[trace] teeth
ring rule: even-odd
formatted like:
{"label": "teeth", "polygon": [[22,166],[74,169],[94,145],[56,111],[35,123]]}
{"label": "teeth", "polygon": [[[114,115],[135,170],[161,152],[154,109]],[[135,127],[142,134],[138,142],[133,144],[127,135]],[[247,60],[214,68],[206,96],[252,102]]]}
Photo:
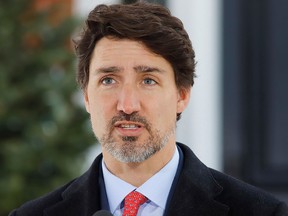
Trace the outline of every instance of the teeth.
{"label": "teeth", "polygon": [[119,126],[122,128],[131,129],[138,128],[138,126],[134,124],[123,124]]}

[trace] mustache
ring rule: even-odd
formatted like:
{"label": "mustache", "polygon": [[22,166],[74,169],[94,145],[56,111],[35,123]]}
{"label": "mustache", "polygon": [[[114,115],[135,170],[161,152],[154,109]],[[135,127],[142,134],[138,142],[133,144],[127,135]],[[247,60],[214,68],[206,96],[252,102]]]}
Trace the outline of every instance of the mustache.
{"label": "mustache", "polygon": [[117,116],[112,117],[111,122],[110,120],[110,125],[112,128],[114,124],[118,121],[130,121],[143,124],[145,128],[149,131],[150,131],[151,127],[151,125],[148,120],[144,117],[139,115],[139,114],[135,112],[136,113],[127,114],[123,112],[119,112]]}

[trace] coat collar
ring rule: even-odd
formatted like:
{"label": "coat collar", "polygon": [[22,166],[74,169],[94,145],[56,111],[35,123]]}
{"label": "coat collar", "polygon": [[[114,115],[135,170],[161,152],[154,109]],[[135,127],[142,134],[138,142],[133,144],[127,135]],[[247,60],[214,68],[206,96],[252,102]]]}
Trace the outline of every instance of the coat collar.
{"label": "coat collar", "polygon": [[185,216],[196,215],[194,216],[219,215],[223,216],[228,215],[229,207],[221,203],[216,201],[217,196],[220,195],[223,189],[216,181],[213,177],[210,171],[194,154],[188,147],[180,143],[176,143],[182,151],[183,155],[183,163],[182,168],[180,173],[170,202],[167,207],[167,216],[178,215]]}
{"label": "coat collar", "polygon": [[101,209],[101,205],[100,190],[101,192],[99,177],[101,173],[101,166],[99,165],[102,159],[102,154],[100,154],[95,160],[89,170],[81,176],[75,180],[70,185],[62,194],[63,200],[60,202],[44,210],[44,216],[61,216],[65,215],[74,216],[90,216],[97,211]]}

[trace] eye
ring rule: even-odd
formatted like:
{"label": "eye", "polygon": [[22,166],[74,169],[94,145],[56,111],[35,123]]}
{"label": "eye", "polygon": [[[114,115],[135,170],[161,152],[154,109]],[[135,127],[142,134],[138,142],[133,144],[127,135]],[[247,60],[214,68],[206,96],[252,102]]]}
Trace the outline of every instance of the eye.
{"label": "eye", "polygon": [[143,81],[144,84],[147,85],[155,85],[156,83],[156,81],[150,78],[145,78]]}
{"label": "eye", "polygon": [[113,78],[109,77],[106,77],[102,79],[101,82],[102,84],[106,85],[110,85],[115,83],[116,82]]}

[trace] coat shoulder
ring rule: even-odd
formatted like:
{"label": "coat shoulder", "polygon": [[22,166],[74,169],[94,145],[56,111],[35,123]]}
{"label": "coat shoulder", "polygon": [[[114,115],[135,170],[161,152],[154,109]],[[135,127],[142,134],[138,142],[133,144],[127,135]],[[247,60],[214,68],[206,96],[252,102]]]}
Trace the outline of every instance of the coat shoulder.
{"label": "coat shoulder", "polygon": [[231,212],[235,212],[237,216],[236,212],[243,212],[247,215],[267,215],[288,216],[288,208],[286,204],[278,200],[270,194],[261,189],[237,179],[233,177],[212,169],[210,169],[211,173],[216,181],[223,189],[222,193],[215,199],[229,206]]}
{"label": "coat shoulder", "polygon": [[42,196],[37,198],[37,199],[32,200],[25,203],[21,206],[10,213],[9,216],[16,216],[14,215],[21,216],[32,215],[34,216],[43,215],[43,210],[59,202],[63,199],[61,194],[76,180],[72,180],[72,181]]}

